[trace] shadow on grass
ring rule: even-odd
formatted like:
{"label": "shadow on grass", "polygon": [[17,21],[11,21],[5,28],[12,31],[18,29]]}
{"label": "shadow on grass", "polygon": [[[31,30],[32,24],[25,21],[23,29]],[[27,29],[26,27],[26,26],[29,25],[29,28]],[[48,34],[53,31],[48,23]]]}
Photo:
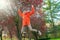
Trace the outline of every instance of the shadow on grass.
{"label": "shadow on grass", "polygon": [[39,38],[41,39],[37,39],[40,40],[50,40],[50,38]]}

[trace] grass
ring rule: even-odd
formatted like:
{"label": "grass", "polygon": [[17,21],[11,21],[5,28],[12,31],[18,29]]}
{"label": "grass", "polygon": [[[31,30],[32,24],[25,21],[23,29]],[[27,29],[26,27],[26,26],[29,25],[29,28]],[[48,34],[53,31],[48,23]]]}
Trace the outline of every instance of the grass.
{"label": "grass", "polygon": [[[8,38],[3,37],[2,40],[11,40],[11,38],[7,37]],[[12,40],[19,40],[15,37],[13,37]],[[22,38],[22,40],[30,40],[27,38]],[[35,39],[30,39],[33,40]],[[1,40],[1,39],[0,38],[0,40]]]}
{"label": "grass", "polygon": [[49,39],[52,40],[60,40],[60,38],[55,38],[53,39]]}
{"label": "grass", "polygon": [[[49,39],[39,39],[42,40],[60,40],[60,38],[51,38]],[[12,39],[8,37],[6,38],[3,37],[2,39],[5,40],[10,40]],[[15,37],[13,37],[12,40],[19,40]],[[22,38],[22,40],[26,39],[24,40],[30,40],[27,38]],[[35,39],[30,39],[33,40]],[[1,37],[0,39],[1,40]]]}
{"label": "grass", "polygon": [[43,39],[38,39],[41,40],[60,40],[60,38],[41,38]]}

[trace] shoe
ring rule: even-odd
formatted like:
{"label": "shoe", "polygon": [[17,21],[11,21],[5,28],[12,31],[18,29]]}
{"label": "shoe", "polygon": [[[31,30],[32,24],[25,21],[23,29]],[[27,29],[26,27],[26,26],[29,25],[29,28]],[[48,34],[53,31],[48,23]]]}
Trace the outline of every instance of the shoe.
{"label": "shoe", "polygon": [[24,32],[23,31],[22,36],[25,36],[26,32]]}
{"label": "shoe", "polygon": [[39,35],[43,35],[42,34],[39,30],[38,33]]}

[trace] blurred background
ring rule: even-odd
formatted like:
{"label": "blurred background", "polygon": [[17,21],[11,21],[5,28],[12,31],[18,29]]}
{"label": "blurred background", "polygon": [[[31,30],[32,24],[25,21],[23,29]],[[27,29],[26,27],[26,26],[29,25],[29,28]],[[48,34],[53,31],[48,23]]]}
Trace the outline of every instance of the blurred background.
{"label": "blurred background", "polygon": [[[26,37],[26,40],[28,40],[28,39],[32,39],[32,40],[39,40],[39,39],[43,39],[46,38],[46,40],[49,38],[50,38],[50,40],[55,40],[56,39],[56,40],[60,40],[59,38],[60,38],[60,0],[0,0],[0,38],[1,40],[22,40],[23,37],[21,36],[20,30],[21,30],[21,26],[22,26],[22,20],[21,17],[20,18],[17,11],[18,9],[21,9],[22,12],[26,9],[28,9],[31,10],[31,5],[34,5],[35,8],[35,13],[31,16],[31,23],[33,28],[34,28],[41,31],[42,32],[42,35],[41,36],[37,35],[37,33],[34,32],[31,32],[30,31],[27,33],[28,35],[24,36],[24,37]],[[57,38],[57,39],[56,38]]]}

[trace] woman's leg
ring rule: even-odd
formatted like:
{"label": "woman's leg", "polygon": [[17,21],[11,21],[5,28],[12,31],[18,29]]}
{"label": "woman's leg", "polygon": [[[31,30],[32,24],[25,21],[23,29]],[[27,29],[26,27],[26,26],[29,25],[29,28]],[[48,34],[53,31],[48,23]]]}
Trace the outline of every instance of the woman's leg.
{"label": "woman's leg", "polygon": [[36,29],[32,29],[31,23],[30,25],[28,25],[29,30],[32,31],[38,32],[37,31]]}
{"label": "woman's leg", "polygon": [[21,29],[21,33],[27,33],[25,31],[25,27],[23,26]]}
{"label": "woman's leg", "polygon": [[35,29],[32,29],[31,23],[29,26],[28,24],[28,27],[30,31],[34,31],[39,33],[40,36],[41,34],[41,32]]}

